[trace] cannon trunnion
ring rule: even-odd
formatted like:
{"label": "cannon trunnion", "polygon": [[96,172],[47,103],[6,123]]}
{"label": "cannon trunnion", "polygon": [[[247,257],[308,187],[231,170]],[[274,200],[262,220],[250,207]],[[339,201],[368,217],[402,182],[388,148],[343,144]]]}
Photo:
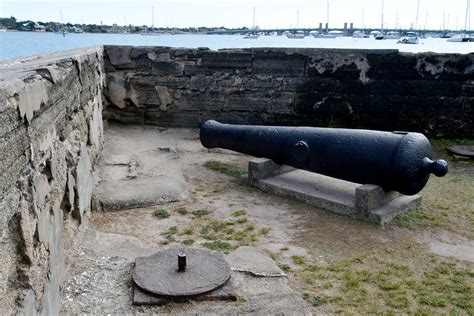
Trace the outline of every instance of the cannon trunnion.
{"label": "cannon trunnion", "polygon": [[203,124],[200,131],[200,139],[203,146],[207,148],[223,148],[254,156],[272,159],[276,164],[282,164],[336,178],[362,184],[372,184],[377,185],[388,191],[396,191],[406,195],[413,195],[421,191],[426,184],[431,173],[437,176],[444,176],[448,170],[447,163],[443,160],[432,161],[433,152],[428,139],[421,133],[387,132],[367,130],[328,128],[302,127],[260,126],[222,124],[211,120]]}

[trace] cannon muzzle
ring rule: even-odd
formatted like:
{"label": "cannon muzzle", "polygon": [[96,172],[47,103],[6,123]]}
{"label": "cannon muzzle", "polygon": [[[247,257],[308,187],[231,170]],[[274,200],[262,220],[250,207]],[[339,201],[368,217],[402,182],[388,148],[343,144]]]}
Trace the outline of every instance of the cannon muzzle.
{"label": "cannon muzzle", "polygon": [[428,140],[423,134],[403,132],[387,132],[367,130],[328,128],[302,127],[260,126],[222,124],[212,120],[203,123],[200,132],[200,139],[203,146],[207,148],[223,148],[258,157],[268,158],[279,164],[283,164],[340,179],[362,184],[373,184],[381,187],[385,190],[397,191],[407,195],[413,195],[421,191],[426,184],[431,173],[437,176],[444,176],[448,170],[447,162],[443,160],[432,161],[433,152]]}

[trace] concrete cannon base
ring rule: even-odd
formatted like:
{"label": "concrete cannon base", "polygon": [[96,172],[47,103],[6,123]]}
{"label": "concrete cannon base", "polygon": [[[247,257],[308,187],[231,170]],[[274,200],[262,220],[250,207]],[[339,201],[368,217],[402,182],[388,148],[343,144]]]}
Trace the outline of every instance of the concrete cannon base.
{"label": "concrete cannon base", "polygon": [[270,159],[260,158],[249,162],[249,168],[248,181],[250,185],[267,192],[282,196],[294,198],[320,208],[366,221],[382,225],[389,222],[397,215],[419,206],[421,202],[421,196],[417,195],[411,196],[406,196],[393,191],[384,191],[381,187],[374,185],[363,185],[329,177],[322,175],[277,164]]}

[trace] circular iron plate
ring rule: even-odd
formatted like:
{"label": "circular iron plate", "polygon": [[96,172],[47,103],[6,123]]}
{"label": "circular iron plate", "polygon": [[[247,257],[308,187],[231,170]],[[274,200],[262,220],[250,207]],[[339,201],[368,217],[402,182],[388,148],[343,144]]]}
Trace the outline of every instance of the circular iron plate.
{"label": "circular iron plate", "polygon": [[[136,285],[149,292],[160,295],[171,296],[187,296],[201,294],[212,290],[224,284],[230,277],[231,271],[230,267],[223,257],[221,253],[213,252],[206,250],[190,248],[173,248],[161,251],[148,257],[137,257],[133,274],[133,279]],[[183,251],[187,256],[185,272],[178,272],[178,254]]]}
{"label": "circular iron plate", "polygon": [[456,145],[446,148],[452,153],[460,156],[474,158],[474,146],[466,145]]}

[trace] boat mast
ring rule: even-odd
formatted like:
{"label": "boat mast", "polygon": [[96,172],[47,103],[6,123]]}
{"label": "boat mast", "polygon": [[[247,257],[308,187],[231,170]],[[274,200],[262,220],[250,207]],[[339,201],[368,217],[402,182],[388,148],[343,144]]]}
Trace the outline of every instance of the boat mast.
{"label": "boat mast", "polygon": [[329,25],[329,0],[327,0],[327,17],[326,24],[327,28],[326,31],[328,31]]}
{"label": "boat mast", "polygon": [[297,8],[297,18],[296,27],[298,30],[299,26],[299,11]]}
{"label": "boat mast", "polygon": [[256,27],[255,12],[255,6],[253,6],[253,27],[254,31]]}
{"label": "boat mast", "polygon": [[[465,32],[467,32],[468,28],[470,31],[470,22],[468,18],[470,15],[470,0],[467,0],[466,10],[465,23]],[[468,20],[469,22],[469,29],[468,26]]]}
{"label": "boat mast", "polygon": [[154,32],[154,6],[152,6],[152,22],[151,29],[152,27],[152,32]]}
{"label": "boat mast", "polygon": [[381,31],[383,34],[384,24],[383,26],[384,22],[384,0],[382,0],[382,7],[381,22]]}
{"label": "boat mast", "polygon": [[365,29],[365,19],[364,12],[364,8],[362,8],[362,23],[361,27]]}
{"label": "boat mast", "polygon": [[64,38],[65,36],[65,30],[63,20],[63,14],[61,9],[60,11],[61,27],[61,31],[63,35]]}
{"label": "boat mast", "polygon": [[444,34],[446,30],[445,21],[445,11],[443,11],[443,32]]}
{"label": "boat mast", "polygon": [[396,10],[396,18],[395,29],[397,30],[401,29],[400,21],[399,16],[399,12],[400,11]]}
{"label": "boat mast", "polygon": [[428,11],[427,9],[426,13],[424,25],[424,30],[426,31],[427,24],[428,18]]}
{"label": "boat mast", "polygon": [[418,0],[417,7],[416,15],[415,19],[415,23],[414,30],[417,30],[418,25],[419,13],[420,4],[420,0]]}

